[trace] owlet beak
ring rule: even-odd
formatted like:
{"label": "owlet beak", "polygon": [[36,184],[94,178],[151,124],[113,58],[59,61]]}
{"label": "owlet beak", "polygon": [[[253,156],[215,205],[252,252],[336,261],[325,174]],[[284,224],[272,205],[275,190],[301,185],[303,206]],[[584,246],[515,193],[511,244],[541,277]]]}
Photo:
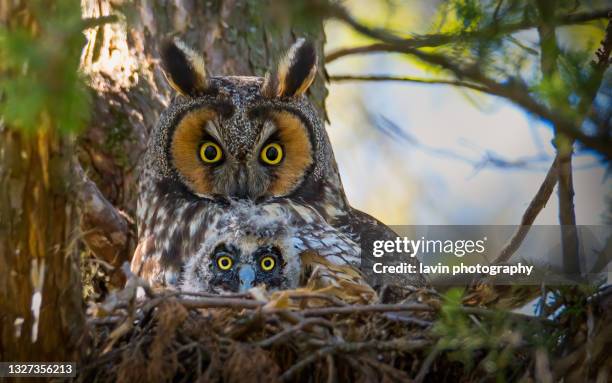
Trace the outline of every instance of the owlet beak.
{"label": "owlet beak", "polygon": [[240,267],[238,274],[240,282],[239,292],[247,292],[250,288],[254,287],[255,271],[253,267],[249,265],[244,265]]}

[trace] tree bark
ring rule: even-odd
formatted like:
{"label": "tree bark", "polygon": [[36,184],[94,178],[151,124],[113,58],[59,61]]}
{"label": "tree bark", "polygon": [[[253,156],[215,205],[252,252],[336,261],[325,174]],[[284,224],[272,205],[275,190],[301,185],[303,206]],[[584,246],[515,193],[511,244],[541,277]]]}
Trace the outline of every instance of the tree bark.
{"label": "tree bark", "polygon": [[[68,135],[59,135],[57,123],[47,111],[29,111],[37,117],[35,132],[27,132],[0,120],[0,217],[0,361],[74,361],[77,355],[84,324],[80,271],[78,267],[78,254],[74,235],[77,224],[75,207],[70,197],[73,180],[71,161],[73,155],[74,139]],[[19,1],[0,3],[0,24],[10,33],[28,31],[33,39],[40,37],[37,33],[44,34],[35,15],[30,13],[30,3]],[[0,72],[1,76],[22,76],[25,72],[16,73],[2,65]]]}
{"label": "tree bark", "polygon": [[77,223],[75,211],[69,192],[72,176],[70,161],[72,153],[72,143],[70,138],[63,138],[49,131],[40,131],[31,137],[5,127],[0,130],[0,197],[0,287],[0,361],[71,361],[75,358],[84,322],[80,276],[74,231]]}
{"label": "tree bark", "polygon": [[[164,77],[159,65],[158,45],[163,38],[176,35],[204,55],[210,75],[264,75],[297,37],[308,37],[315,43],[319,53],[319,72],[314,84],[310,87],[309,96],[324,119],[325,115],[324,101],[327,94],[322,52],[324,40],[322,20],[315,15],[310,19],[302,14],[298,15],[302,23],[294,23],[292,18],[297,3],[281,5],[269,0],[241,0],[209,1],[177,0],[170,2],[139,0],[129,4],[116,5],[118,1],[102,0],[82,0],[83,16],[94,18],[117,14],[119,22],[96,27],[86,31],[88,42],[83,54],[82,67],[91,76],[91,86],[95,93],[94,111],[91,126],[79,141],[79,158],[88,175],[98,186],[103,196],[113,205],[130,216],[134,216],[136,205],[136,183],[139,160],[145,149],[150,131],[173,94]],[[134,249],[134,225],[114,224],[103,230],[98,226],[99,235],[93,234],[86,240],[96,255],[115,266],[130,259]],[[82,205],[89,222],[105,222],[109,219],[96,217],[96,212]],[[115,232],[115,238],[127,238],[123,241],[111,243],[104,250],[99,247],[110,242],[104,232]],[[123,226],[129,231],[121,235],[115,230]],[[118,258],[108,259],[108,254],[121,254]],[[80,200],[92,200],[92,196],[86,195]],[[84,224],[84,229],[91,231],[91,225]],[[109,213],[111,217],[117,217],[117,213]]]}
{"label": "tree bark", "polygon": [[[561,132],[555,126],[555,144],[557,152],[559,215],[563,261],[563,266],[565,273],[576,277],[580,275],[580,262],[578,248],[578,240],[574,207],[574,195],[572,169],[572,158],[574,141]],[[541,22],[537,29],[540,39],[541,61],[541,71],[543,78],[554,79],[558,75],[557,61],[559,50],[557,44],[555,27],[553,21],[556,2],[549,0],[539,0],[537,4],[539,9]]]}

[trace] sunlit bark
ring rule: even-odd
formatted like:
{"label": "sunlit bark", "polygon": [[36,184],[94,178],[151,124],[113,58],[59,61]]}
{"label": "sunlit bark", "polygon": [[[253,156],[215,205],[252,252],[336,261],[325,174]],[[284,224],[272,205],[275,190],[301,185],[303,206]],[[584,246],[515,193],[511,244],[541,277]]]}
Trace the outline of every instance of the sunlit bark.
{"label": "sunlit bark", "polygon": [[[208,1],[204,2],[183,0],[164,3],[142,0],[113,7],[117,2],[105,0],[82,0],[83,16],[91,19],[117,14],[119,21],[85,31],[88,41],[82,57],[82,68],[91,78],[91,86],[95,92],[94,111],[90,127],[79,141],[79,158],[87,174],[98,186],[102,194],[112,205],[131,216],[135,212],[137,165],[146,145],[149,131],[173,95],[159,67],[158,43],[165,37],[176,34],[204,55],[210,75],[264,75],[282,53],[300,36],[310,37],[316,44],[319,52],[323,52],[323,27],[320,19],[298,27],[290,21],[289,11],[271,1]],[[112,224],[106,229],[101,226],[87,240],[104,246],[90,246],[96,255],[115,265],[119,265],[131,256],[135,244],[131,241],[109,243],[107,233],[116,232],[118,227],[124,227],[132,232],[118,233],[115,238],[133,238],[134,225]],[[327,93],[324,79],[323,60],[320,56],[319,75],[308,92],[324,118],[324,100]],[[86,214],[90,222],[109,222],[106,218]],[[116,213],[105,213],[109,217],[118,217]],[[84,229],[89,232],[93,228],[86,224]],[[109,259],[108,254],[121,256]],[[91,199],[89,195],[82,200]]]}

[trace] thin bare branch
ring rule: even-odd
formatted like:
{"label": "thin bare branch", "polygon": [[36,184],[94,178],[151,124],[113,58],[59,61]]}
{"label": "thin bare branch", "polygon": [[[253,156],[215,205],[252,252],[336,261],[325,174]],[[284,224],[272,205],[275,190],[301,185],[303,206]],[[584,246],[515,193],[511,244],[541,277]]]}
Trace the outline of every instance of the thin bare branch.
{"label": "thin bare branch", "polygon": [[464,87],[483,92],[487,92],[486,88],[479,85],[463,81],[453,80],[420,78],[396,76],[380,75],[331,75],[329,78],[330,81],[340,82],[345,81],[390,81],[407,82],[427,84],[433,84],[450,85]]}
{"label": "thin bare branch", "polygon": [[256,309],[261,307],[266,304],[263,302],[247,299],[218,297],[201,297],[203,298],[191,299],[178,299],[178,302],[188,309],[209,308],[217,308],[221,307],[239,309]]}
{"label": "thin bare branch", "polygon": [[293,334],[300,331],[312,326],[324,326],[329,328],[333,328],[333,324],[329,321],[322,318],[308,318],[289,328],[276,334],[271,337],[261,341],[256,344],[260,347],[269,347],[273,345],[278,344],[282,342],[288,338]]}
{"label": "thin bare branch", "polygon": [[555,158],[543,182],[524,213],[521,220],[521,224],[511,238],[504,246],[493,263],[497,264],[507,262],[520,246],[540,212],[546,205],[551,196],[558,179],[558,157]]}
{"label": "thin bare branch", "polygon": [[431,321],[424,320],[414,317],[401,314],[387,312],[383,314],[385,318],[391,321],[395,321],[418,326],[426,328],[432,325],[434,323]]}
{"label": "thin bare branch", "polygon": [[408,304],[383,304],[361,305],[357,305],[338,307],[331,307],[307,309],[301,311],[302,315],[306,317],[342,314],[387,312],[410,311],[433,311],[432,307],[427,305],[414,303]]}
{"label": "thin bare branch", "polygon": [[540,166],[544,162],[547,166],[551,158],[547,155],[540,155],[511,159],[507,159],[500,155],[490,150],[484,151],[479,158],[474,158],[452,150],[442,147],[433,146],[423,142],[388,118],[382,115],[372,115],[370,117],[375,127],[395,141],[400,140],[411,145],[420,150],[429,154],[456,161],[460,161],[473,166],[474,171],[479,171],[487,167],[494,167],[500,169],[520,169],[540,171],[546,171],[547,167]]}
{"label": "thin bare branch", "polygon": [[381,43],[374,43],[366,45],[354,47],[340,48],[327,54],[325,57],[326,64],[328,64],[335,60],[346,56],[358,54],[383,53],[404,53],[397,50],[401,48],[397,44]]}
{"label": "thin bare branch", "polygon": [[430,368],[433,363],[437,358],[441,351],[437,348],[433,348],[424,360],[418,373],[414,380],[414,383],[421,383],[429,372]]}

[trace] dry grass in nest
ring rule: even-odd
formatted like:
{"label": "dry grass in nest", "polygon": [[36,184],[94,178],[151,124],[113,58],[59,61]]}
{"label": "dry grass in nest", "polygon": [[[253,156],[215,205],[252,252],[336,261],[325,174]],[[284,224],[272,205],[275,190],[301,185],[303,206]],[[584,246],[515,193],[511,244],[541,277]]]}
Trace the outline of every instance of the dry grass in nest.
{"label": "dry grass in nest", "polygon": [[[607,351],[612,344],[611,304],[593,306],[579,319],[573,313],[553,321],[482,308],[450,304],[432,289],[412,289],[406,292],[400,303],[382,304],[374,295],[371,302],[347,302],[335,295],[333,289],[302,289],[270,293],[257,288],[246,294],[219,296],[203,294],[184,296],[169,292],[154,292],[132,275],[125,289],[113,294],[103,303],[90,307],[91,345],[88,356],[81,363],[79,380],[103,382],[111,381],[234,382],[258,381],[275,382],[337,382],[344,381],[373,382],[506,380],[511,381],[557,381],[563,377],[568,381],[604,381],[610,377],[610,358]],[[136,291],[140,286],[148,293],[146,299],[135,299]],[[572,321],[560,326],[558,321]]]}

